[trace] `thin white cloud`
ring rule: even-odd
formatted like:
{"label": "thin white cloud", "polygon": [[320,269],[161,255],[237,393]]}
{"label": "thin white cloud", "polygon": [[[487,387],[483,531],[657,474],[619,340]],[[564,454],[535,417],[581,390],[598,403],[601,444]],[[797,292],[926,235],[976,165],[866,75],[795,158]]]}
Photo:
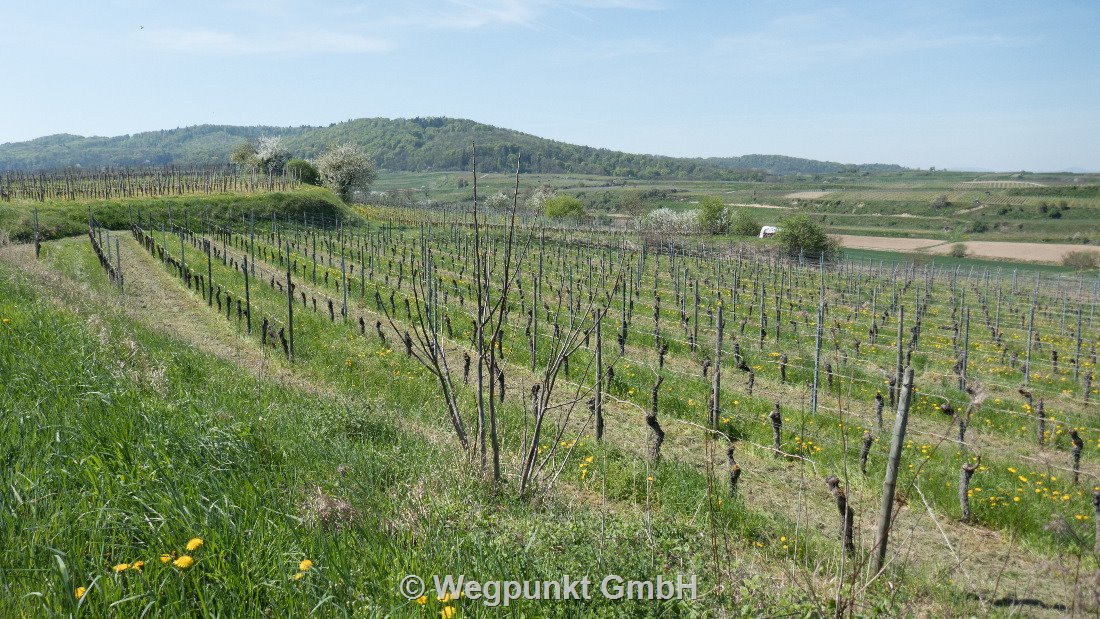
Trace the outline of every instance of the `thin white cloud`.
{"label": "thin white cloud", "polygon": [[742,69],[765,71],[805,69],[827,63],[852,62],[870,58],[951,49],[1017,46],[1028,42],[998,34],[950,34],[930,33],[917,30],[888,32],[863,28],[835,12],[789,16],[774,21],[758,30],[719,38],[713,46],[714,53]]}
{"label": "thin white cloud", "polygon": [[559,10],[574,12],[580,9],[635,10],[658,10],[664,6],[657,0],[568,0],[564,1],[542,0],[448,0],[446,8],[429,12],[428,22],[435,27],[462,29],[473,29],[498,25],[511,25],[534,26],[539,19]]}
{"label": "thin white cloud", "polygon": [[175,52],[220,55],[337,53],[335,54],[358,54],[383,52],[393,48],[388,41],[356,34],[324,31],[305,31],[272,33],[261,36],[247,36],[229,32],[200,29],[145,29],[136,35],[138,42],[148,48]]}

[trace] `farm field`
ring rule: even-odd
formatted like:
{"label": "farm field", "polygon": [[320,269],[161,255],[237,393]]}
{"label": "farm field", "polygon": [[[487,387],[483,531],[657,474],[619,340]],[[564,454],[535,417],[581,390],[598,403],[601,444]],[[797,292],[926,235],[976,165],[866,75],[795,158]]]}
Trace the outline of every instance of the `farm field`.
{"label": "farm field", "polygon": [[[638,195],[647,209],[666,207],[678,210],[692,208],[702,195],[720,195],[727,204],[750,210],[765,223],[773,224],[786,215],[800,212],[808,214],[836,234],[923,238],[945,241],[998,241],[1085,244],[1100,241],[1100,195],[1096,189],[1098,174],[980,174],[957,172],[912,170],[898,173],[800,175],[772,178],[760,182],[657,180],[571,175],[524,175],[520,186],[529,191],[544,185],[582,200],[592,215],[618,218],[623,201]],[[396,189],[410,192],[403,197],[447,203],[468,201],[472,193],[464,174],[445,172],[423,173],[383,173],[374,190],[397,200]],[[504,174],[486,175],[483,185],[484,195],[509,190],[514,179]]]}
{"label": "farm field", "polygon": [[[955,266],[789,260],[767,244],[647,242],[627,231],[564,229],[522,212],[514,229],[508,212],[386,206],[266,212],[257,218],[249,207],[176,210],[124,199],[93,210],[83,234],[44,241],[39,259],[28,242],[0,247],[0,347],[5,469],[1,599],[18,614],[219,614],[424,615],[450,614],[576,615],[577,602],[515,601],[505,610],[453,595],[406,599],[399,588],[405,577],[448,574],[547,580],[561,575],[697,576],[698,598],[663,602],[594,600],[581,607],[593,614],[662,612],[671,615],[879,615],[1024,614],[1044,617],[1092,611],[1100,426],[1096,423],[1095,348],[1100,333],[1095,276]],[[896,470],[885,545],[878,536],[888,469]]]}

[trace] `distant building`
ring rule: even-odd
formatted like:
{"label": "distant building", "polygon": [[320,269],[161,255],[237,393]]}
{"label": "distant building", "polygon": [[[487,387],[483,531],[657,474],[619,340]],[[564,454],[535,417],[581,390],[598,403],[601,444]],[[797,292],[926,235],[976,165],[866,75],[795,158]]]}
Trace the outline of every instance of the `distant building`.
{"label": "distant building", "polygon": [[774,226],[768,226],[766,225],[761,228],[759,235],[759,238],[770,238],[774,236],[781,228]]}

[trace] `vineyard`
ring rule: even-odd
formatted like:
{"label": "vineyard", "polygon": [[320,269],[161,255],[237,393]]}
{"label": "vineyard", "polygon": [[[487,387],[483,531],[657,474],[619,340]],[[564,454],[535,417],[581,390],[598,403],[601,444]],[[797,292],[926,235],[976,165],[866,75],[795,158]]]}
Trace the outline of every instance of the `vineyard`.
{"label": "vineyard", "polygon": [[[484,510],[528,509],[508,505],[564,505],[557,519],[584,513],[583,522],[638,520],[641,540],[593,525],[575,535],[574,544],[625,544],[657,570],[699,572],[705,596],[670,613],[775,613],[784,603],[744,576],[746,556],[812,610],[840,615],[988,612],[1004,607],[1059,614],[1096,609],[1092,583],[1100,508],[1100,428],[1096,416],[1096,347],[1100,334],[1098,279],[864,262],[823,263],[810,256],[788,257],[762,246],[671,242],[600,230],[562,229],[515,210],[372,208],[346,219],[209,212],[198,221],[133,211],[129,230],[108,230],[89,214],[87,236],[43,244],[41,262],[94,260],[103,293],[154,326],[200,316],[207,329],[236,339],[236,355],[337,394],[337,422],[317,425],[338,434],[391,442],[411,433],[449,454],[467,492],[489,494]],[[351,609],[356,572],[333,565],[330,584],[308,594],[335,608]],[[374,605],[397,608],[396,569],[425,570],[432,564],[394,558],[369,594]],[[178,313],[151,315],[129,299],[138,287],[177,290]],[[385,431],[347,415],[378,391],[396,406]],[[152,591],[105,577],[99,585],[105,609],[134,597],[154,604]],[[356,509],[318,488],[310,506],[325,502],[335,537]],[[474,567],[544,573],[550,564],[510,557]],[[33,591],[32,581],[18,577],[3,595]],[[411,478],[427,474],[420,464],[399,458]],[[447,508],[426,520],[450,531]],[[642,569],[620,557],[605,560],[618,569]],[[332,437],[320,435],[311,446],[322,452]],[[412,525],[388,524],[401,537]],[[72,191],[57,180],[53,192]]]}
{"label": "vineyard", "polygon": [[300,187],[300,180],[291,174],[271,174],[254,169],[242,171],[235,167],[217,168],[170,168],[117,169],[98,171],[72,169],[53,172],[11,172],[0,175],[0,201],[107,200],[115,198],[151,197],[287,191]]}

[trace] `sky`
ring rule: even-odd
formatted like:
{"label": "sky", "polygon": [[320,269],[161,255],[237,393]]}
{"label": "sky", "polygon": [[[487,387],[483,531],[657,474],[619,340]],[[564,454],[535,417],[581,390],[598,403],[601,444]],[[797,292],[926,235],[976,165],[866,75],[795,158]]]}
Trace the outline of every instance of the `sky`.
{"label": "sky", "polygon": [[760,0],[430,0],[405,2],[362,0],[205,0],[162,2],[146,0],[0,0],[0,144],[52,134],[118,135],[199,124],[324,125],[354,118],[440,116],[465,118],[567,142],[634,152],[680,156],[786,155],[853,163],[895,163],[911,167],[1046,171],[1069,169],[1100,170],[1100,2],[1008,1],[837,2]]}

